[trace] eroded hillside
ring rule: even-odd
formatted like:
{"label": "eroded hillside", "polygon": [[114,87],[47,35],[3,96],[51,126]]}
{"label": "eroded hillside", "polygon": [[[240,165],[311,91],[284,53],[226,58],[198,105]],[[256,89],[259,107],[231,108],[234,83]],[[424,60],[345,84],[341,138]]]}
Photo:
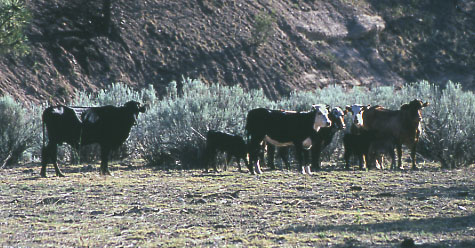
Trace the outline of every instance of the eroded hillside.
{"label": "eroded hillside", "polygon": [[295,89],[310,90],[334,84],[353,86],[397,85],[422,79],[443,83],[449,79],[460,82],[473,90],[475,4],[468,0],[438,1],[342,0],[338,1],[316,0],[255,1],[189,0],[164,1],[152,0],[135,1],[111,0],[110,17],[104,11],[103,1],[29,0],[28,4],[33,12],[33,20],[27,31],[31,46],[30,55],[20,58],[9,55],[0,58],[0,94],[8,93],[22,100],[40,102],[46,101],[65,102],[79,90],[96,90],[113,82],[123,82],[138,88],[151,83],[160,91],[172,80],[180,81],[182,77],[199,78],[206,82],[241,86],[245,88],[262,88],[271,99],[287,94]]}

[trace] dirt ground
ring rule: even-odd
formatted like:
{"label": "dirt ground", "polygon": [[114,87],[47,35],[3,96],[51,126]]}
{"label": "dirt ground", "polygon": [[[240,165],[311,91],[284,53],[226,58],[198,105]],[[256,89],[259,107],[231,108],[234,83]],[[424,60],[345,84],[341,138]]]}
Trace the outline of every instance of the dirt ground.
{"label": "dirt ground", "polygon": [[141,162],[115,164],[111,166],[115,175],[107,177],[100,176],[96,165],[63,165],[67,178],[55,178],[53,169],[48,167],[49,178],[40,178],[38,164],[21,165],[0,170],[0,247],[175,247],[191,246],[234,247],[415,247],[475,247],[475,167],[471,167],[458,170],[444,171],[426,164],[418,171],[343,171],[330,165],[310,176],[300,174],[296,171],[267,171],[258,176],[238,172],[234,166],[230,171],[217,173],[203,173],[199,171],[167,171],[141,166]]}

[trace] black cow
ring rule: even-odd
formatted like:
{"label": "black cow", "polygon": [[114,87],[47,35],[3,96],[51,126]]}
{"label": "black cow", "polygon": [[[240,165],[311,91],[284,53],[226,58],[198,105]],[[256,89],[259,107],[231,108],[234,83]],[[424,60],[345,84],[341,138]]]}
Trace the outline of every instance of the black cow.
{"label": "black cow", "polygon": [[217,168],[215,160],[218,151],[226,153],[226,158],[224,170],[227,170],[227,165],[233,157],[236,158],[240,173],[242,171],[240,163],[241,158],[248,167],[247,152],[247,146],[241,136],[221,132],[212,130],[208,130],[207,134],[206,147],[204,151],[204,160],[206,171],[207,173],[211,163],[215,171],[217,171]]}
{"label": "black cow", "polygon": [[[318,132],[314,132],[311,137],[312,141],[311,155],[312,153],[312,170],[319,170],[320,168],[321,160],[320,162],[321,151],[326,147],[332,142],[333,138],[337,131],[345,129],[344,115],[349,111],[343,110],[339,107],[333,107],[328,116],[331,122],[332,123],[330,127],[322,127]],[[270,144],[267,148],[268,165],[271,169],[275,169],[274,162],[275,147]],[[281,158],[288,169],[291,167],[287,159],[288,157],[288,152],[287,148],[280,148],[278,154]]]}
{"label": "black cow", "polygon": [[[276,146],[295,146],[297,159],[300,165],[303,174],[307,173],[311,175],[310,166],[304,166],[302,159],[302,154],[304,149],[310,149],[312,145],[311,136],[322,127],[327,127],[331,125],[331,121],[328,117],[328,108],[322,105],[314,105],[311,112],[295,112],[275,110],[271,110],[263,108],[254,109],[248,112],[246,123],[246,128],[248,139],[250,138],[249,146],[250,162],[248,166],[251,173],[262,173],[259,162],[259,157],[261,152],[261,142],[264,141]],[[254,172],[253,165],[256,167]]]}
{"label": "black cow", "polygon": [[365,162],[368,158],[368,154],[370,145],[374,137],[374,133],[363,129],[359,129],[357,133],[345,133],[343,139],[344,151],[345,167],[348,171],[350,166],[349,160],[351,156],[357,157],[359,165],[360,170],[364,168]]}
{"label": "black cow", "polygon": [[319,170],[321,167],[321,162],[320,158],[321,154],[321,151],[331,143],[335,134],[340,130],[345,130],[345,125],[344,116],[347,112],[346,110],[344,111],[339,107],[334,107],[330,112],[329,116],[331,123],[332,123],[330,127],[323,127],[317,132],[312,136],[312,146],[311,150],[312,158],[312,170]]}
{"label": "black cow", "polygon": [[[49,162],[53,163],[57,176],[63,177],[64,175],[57,166],[57,146],[65,142],[69,144],[76,149],[83,145],[98,143],[101,148],[101,161],[100,172],[104,175],[110,175],[108,167],[108,158],[111,150],[116,149],[128,138],[131,128],[136,122],[139,112],[145,113],[145,107],[135,101],[129,101],[121,107],[109,106],[85,108],[71,108],[63,105],[52,107],[45,109],[42,116],[43,120],[43,133],[47,129],[48,137],[48,144],[42,148],[42,166],[40,175],[46,178],[46,167]],[[75,112],[81,112],[80,116]]]}

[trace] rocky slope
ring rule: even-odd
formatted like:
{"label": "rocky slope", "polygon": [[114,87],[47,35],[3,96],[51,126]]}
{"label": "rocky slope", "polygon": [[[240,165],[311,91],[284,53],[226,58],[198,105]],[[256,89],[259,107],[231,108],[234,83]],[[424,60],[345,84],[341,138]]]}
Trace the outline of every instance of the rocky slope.
{"label": "rocky slope", "polygon": [[[434,1],[346,0],[299,0],[265,1],[184,0],[166,1],[153,0],[131,1],[125,0],[99,1],[31,0],[27,2],[33,13],[33,20],[27,31],[31,46],[30,54],[21,58],[7,55],[0,58],[0,94],[8,93],[23,101],[44,102],[66,102],[79,90],[95,91],[111,83],[122,82],[138,88],[152,83],[160,92],[172,80],[180,81],[182,77],[199,78],[210,84],[240,85],[245,88],[262,88],[270,98],[277,98],[295,89],[312,90],[334,84],[350,87],[358,85],[370,87],[377,85],[398,85],[422,79],[442,84],[449,79],[463,83],[468,89],[474,89],[475,4],[469,0]],[[111,3],[110,8],[104,6],[107,1]]]}

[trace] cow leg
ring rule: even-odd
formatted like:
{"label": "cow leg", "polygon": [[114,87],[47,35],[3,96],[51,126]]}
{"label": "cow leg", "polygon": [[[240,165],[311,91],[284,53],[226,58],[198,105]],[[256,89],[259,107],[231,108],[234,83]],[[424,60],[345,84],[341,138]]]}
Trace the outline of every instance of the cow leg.
{"label": "cow leg", "polygon": [[51,143],[51,142],[43,149],[42,154],[42,166],[40,174],[42,177],[46,177],[46,167],[48,162],[52,162],[55,170],[56,176],[60,177],[64,177],[66,176],[62,173],[57,164],[57,144],[55,143]]}
{"label": "cow leg", "polygon": [[398,168],[401,169],[402,169],[402,146],[401,144],[397,144],[396,147],[397,151],[398,163]]}
{"label": "cow leg", "polygon": [[344,154],[345,165],[345,169],[348,170],[350,169],[350,165],[349,162],[351,154],[350,153],[347,149],[345,149]]}
{"label": "cow leg", "polygon": [[395,155],[394,149],[392,149],[389,152],[390,157],[391,155],[391,169],[394,170],[396,169],[396,153]]}
{"label": "cow leg", "polygon": [[204,154],[204,160],[203,158],[205,165],[205,172],[208,172],[210,163],[212,165],[215,172],[217,172],[216,158],[217,154],[216,149],[215,149],[212,147],[207,146],[205,149]]}
{"label": "cow leg", "polygon": [[258,158],[259,158],[255,164],[255,172],[258,174],[262,174],[261,165],[262,162],[262,166],[265,166],[264,153],[264,149],[259,149],[258,154]]}
{"label": "cow leg", "polygon": [[248,155],[249,154],[245,153],[241,155],[239,160],[238,162],[238,166],[239,172],[242,172],[240,161],[241,159],[243,160],[246,167],[249,167],[248,156]]}
{"label": "cow leg", "polygon": [[321,148],[318,146],[312,146],[311,151],[312,166],[312,170],[317,171],[321,169],[321,160],[320,162]]}
{"label": "cow leg", "polygon": [[61,171],[58,166],[57,161],[57,146],[55,143],[55,145],[50,151],[51,156],[53,164],[55,171],[56,176],[61,177],[65,177],[65,176]]}
{"label": "cow leg", "polygon": [[416,170],[418,169],[416,165],[416,145],[418,144],[414,143],[411,148],[411,154],[412,166],[412,170]]}
{"label": "cow leg", "polygon": [[311,175],[310,168],[307,169],[303,158],[303,154],[304,150],[301,145],[295,145],[295,152],[296,158],[298,162],[299,166],[300,169],[302,174],[307,174],[309,171]]}
{"label": "cow leg", "polygon": [[111,174],[108,168],[108,162],[110,151],[111,149],[107,147],[101,146],[101,162],[100,171],[101,175],[111,175]]}
{"label": "cow leg", "polygon": [[[227,167],[229,163],[232,163],[232,159],[234,155],[229,152],[227,152],[226,156],[226,160],[224,166],[224,171],[227,171]],[[238,162],[239,164],[239,161]]]}
{"label": "cow leg", "polygon": [[237,157],[236,159],[239,173],[240,172],[242,172],[241,165],[241,159],[243,158],[240,157]]}
{"label": "cow leg", "polygon": [[[257,168],[262,174],[262,171],[260,171],[259,160],[262,148],[260,143],[261,143],[264,138],[264,135],[262,135],[257,137],[255,136],[251,137],[251,139],[249,147],[249,164],[247,164],[250,173],[254,175],[257,171],[258,174]],[[255,166],[256,170],[256,172],[254,169]]]}
{"label": "cow leg", "polygon": [[287,147],[283,148],[281,148],[278,152],[278,153],[281,158],[281,159],[285,165],[287,170],[289,170],[291,169],[289,159],[289,148]]}
{"label": "cow leg", "polygon": [[275,151],[276,147],[273,145],[269,145],[268,143],[267,148],[267,164],[271,170],[275,170],[275,165],[274,161],[275,155]]}
{"label": "cow leg", "polygon": [[310,175],[312,174],[311,169],[311,165],[309,163],[309,159],[310,151],[308,150],[302,150],[303,154],[303,156],[304,168],[307,174]]}
{"label": "cow leg", "polygon": [[359,169],[362,170],[365,168],[363,167],[367,167],[366,161],[367,159],[365,158],[365,154],[360,154],[358,155]]}
{"label": "cow leg", "polygon": [[42,177],[46,177],[46,169],[47,163],[48,163],[50,158],[50,154],[49,149],[50,144],[49,142],[47,146],[42,148],[42,165],[40,173],[41,178]]}
{"label": "cow leg", "polygon": [[46,170],[47,164],[52,158],[51,150],[57,148],[57,145],[50,142],[49,142],[46,147],[43,147],[42,150],[42,165],[40,173],[41,178],[42,177],[46,177]]}
{"label": "cow leg", "polygon": [[379,157],[380,159],[380,169],[383,170],[384,170],[384,155],[380,155]]}

